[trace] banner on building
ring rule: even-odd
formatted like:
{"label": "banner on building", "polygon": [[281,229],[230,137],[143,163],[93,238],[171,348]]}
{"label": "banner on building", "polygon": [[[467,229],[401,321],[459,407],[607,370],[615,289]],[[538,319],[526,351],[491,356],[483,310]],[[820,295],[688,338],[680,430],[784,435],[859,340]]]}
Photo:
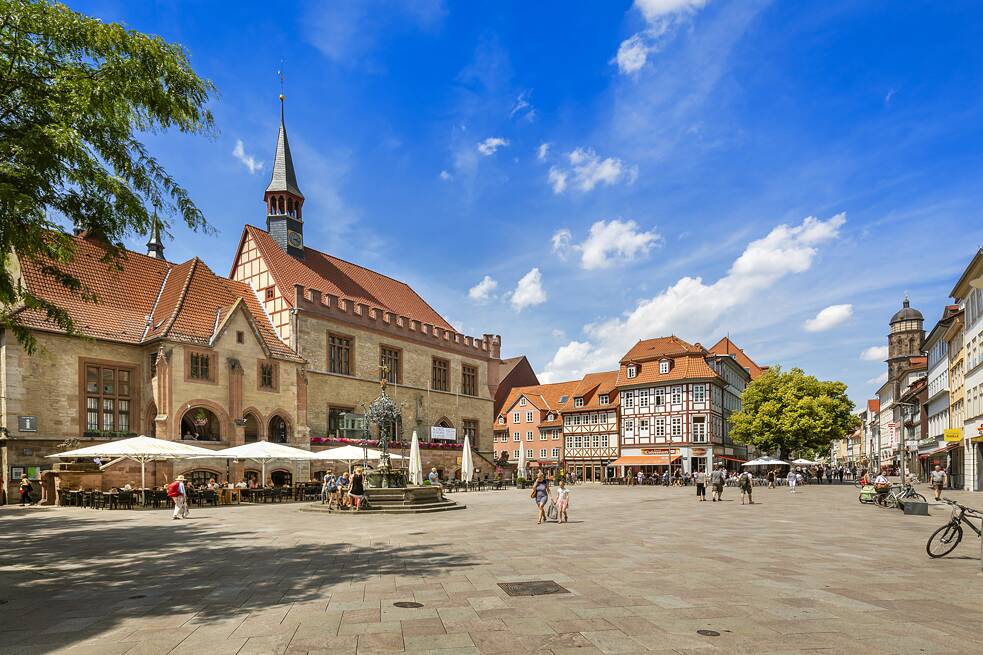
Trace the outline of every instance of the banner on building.
{"label": "banner on building", "polygon": [[962,440],[963,436],[963,431],[958,428],[953,428],[944,430],[944,440],[947,442],[958,442]]}
{"label": "banner on building", "polygon": [[888,429],[889,439],[889,444],[891,448],[896,447],[898,443],[897,430],[897,423],[893,422],[889,422],[887,425]]}
{"label": "banner on building", "polygon": [[456,429],[447,427],[431,426],[431,440],[456,441]]}

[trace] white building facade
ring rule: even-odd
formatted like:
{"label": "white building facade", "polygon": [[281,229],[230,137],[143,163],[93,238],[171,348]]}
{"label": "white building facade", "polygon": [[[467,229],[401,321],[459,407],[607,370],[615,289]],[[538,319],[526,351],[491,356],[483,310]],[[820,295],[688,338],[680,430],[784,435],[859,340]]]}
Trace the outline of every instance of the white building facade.
{"label": "white building facade", "polygon": [[964,488],[973,491],[983,491],[983,247],[976,254],[952,291],[951,296],[964,310],[963,346],[964,350],[964,413],[963,420]]}

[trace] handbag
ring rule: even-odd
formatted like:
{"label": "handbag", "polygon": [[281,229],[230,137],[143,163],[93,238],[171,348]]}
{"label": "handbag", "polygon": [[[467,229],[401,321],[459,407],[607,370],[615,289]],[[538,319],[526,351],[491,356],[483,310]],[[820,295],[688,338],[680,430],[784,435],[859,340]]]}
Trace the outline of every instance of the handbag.
{"label": "handbag", "polygon": [[530,494],[530,498],[535,498],[536,494],[536,489],[535,484],[532,489]]}

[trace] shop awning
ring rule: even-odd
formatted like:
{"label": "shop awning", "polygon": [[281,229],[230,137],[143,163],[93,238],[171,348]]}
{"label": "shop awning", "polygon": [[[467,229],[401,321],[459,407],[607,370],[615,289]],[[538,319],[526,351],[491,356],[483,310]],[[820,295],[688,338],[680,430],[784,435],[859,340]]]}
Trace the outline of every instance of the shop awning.
{"label": "shop awning", "polygon": [[747,460],[729,456],[719,455],[714,454],[714,459],[719,459],[732,461],[740,463],[746,462]]}
{"label": "shop awning", "polygon": [[919,458],[928,458],[938,454],[957,448],[962,444],[959,442],[953,442],[944,446],[928,452],[927,453],[919,454]]}
{"label": "shop awning", "polygon": [[642,456],[623,456],[611,463],[611,466],[666,466],[679,459],[679,455],[644,455]]}

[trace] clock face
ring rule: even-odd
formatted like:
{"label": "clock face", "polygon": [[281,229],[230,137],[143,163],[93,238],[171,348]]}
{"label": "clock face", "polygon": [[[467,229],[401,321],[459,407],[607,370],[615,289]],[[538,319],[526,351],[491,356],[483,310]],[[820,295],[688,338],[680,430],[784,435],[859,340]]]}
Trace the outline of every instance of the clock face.
{"label": "clock face", "polygon": [[288,231],[288,245],[298,248],[303,248],[303,243],[301,235],[297,232],[292,231]]}

